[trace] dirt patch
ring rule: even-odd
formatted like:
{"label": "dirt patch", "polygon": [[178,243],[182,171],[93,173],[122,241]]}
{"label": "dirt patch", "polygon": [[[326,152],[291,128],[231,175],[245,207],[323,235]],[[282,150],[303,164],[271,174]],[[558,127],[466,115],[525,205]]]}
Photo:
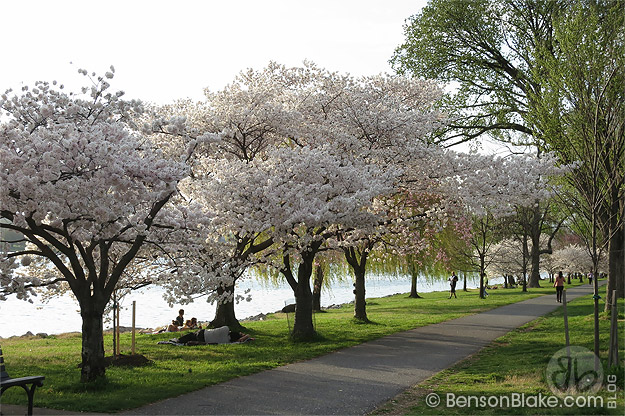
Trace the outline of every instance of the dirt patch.
{"label": "dirt patch", "polygon": [[[132,367],[148,365],[153,362],[144,356],[139,354],[131,355],[126,355],[122,354],[116,357],[114,356],[104,357],[105,367],[114,366],[123,366]],[[77,365],[78,368],[82,368],[82,362]]]}
{"label": "dirt patch", "polygon": [[142,366],[147,365],[153,362],[144,356],[140,354],[130,355],[126,355],[122,354],[116,357],[114,356],[105,357],[106,366],[127,366],[131,367]]}

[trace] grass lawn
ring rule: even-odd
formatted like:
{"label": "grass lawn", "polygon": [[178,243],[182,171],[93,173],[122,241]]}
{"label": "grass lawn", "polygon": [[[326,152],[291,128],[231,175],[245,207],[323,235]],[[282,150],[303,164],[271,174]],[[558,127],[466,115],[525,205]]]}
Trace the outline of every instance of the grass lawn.
{"label": "grass lawn", "polygon": [[[471,357],[404,392],[376,410],[373,414],[413,415],[432,414],[438,415],[515,414],[583,415],[596,414],[624,415],[624,380],[623,367],[606,369],[609,340],[609,317],[602,312],[600,316],[600,339],[601,359],[604,369],[604,385],[597,393],[586,395],[576,395],[571,399],[553,401],[555,408],[549,408],[549,398],[542,401],[548,408],[540,408],[540,402],[528,397],[554,396],[546,383],[546,370],[552,355],[562,348],[565,344],[563,309],[559,309],[499,338],[492,344]],[[593,350],[594,342],[593,296],[586,296],[572,301],[567,306],[571,345],[583,347]],[[619,357],[622,364],[625,357],[623,346],[625,321],[621,304],[619,319]],[[436,395],[442,400],[438,406],[429,407],[426,400],[434,400],[432,394]],[[525,407],[514,407],[520,403],[519,394],[526,394]],[[474,396],[474,399],[457,398]],[[589,396],[601,396],[597,400]],[[497,407],[498,403],[503,403],[504,407]]]}
{"label": "grass lawn", "polygon": [[[520,289],[492,290],[488,299],[480,299],[477,290],[458,292],[458,299],[447,299],[448,294],[444,292],[426,293],[422,299],[412,299],[403,294],[368,300],[367,308],[370,324],[354,322],[352,306],[346,306],[315,315],[315,320],[319,338],[314,342],[294,343],[289,340],[287,319],[284,314],[273,314],[263,321],[242,323],[256,340],[245,344],[208,346],[181,347],[172,345],[157,345],[158,341],[170,339],[178,334],[137,335],[136,352],[148,358],[151,364],[135,367],[112,366],[107,368],[106,378],[96,383],[86,384],[80,383],[80,362],[81,342],[80,333],[57,335],[46,338],[28,337],[14,337],[1,340],[6,365],[11,376],[46,375],[44,386],[35,393],[35,407],[93,412],[114,412],[139,406],[185,393],[240,376],[311,358],[393,333],[488,310],[503,305],[554,292],[553,288],[545,287],[523,293]],[[11,388],[2,395],[2,403],[26,405],[27,401],[23,389]],[[130,333],[121,336],[122,354],[130,354]],[[108,355],[112,354],[112,336],[107,334],[104,340]]]}

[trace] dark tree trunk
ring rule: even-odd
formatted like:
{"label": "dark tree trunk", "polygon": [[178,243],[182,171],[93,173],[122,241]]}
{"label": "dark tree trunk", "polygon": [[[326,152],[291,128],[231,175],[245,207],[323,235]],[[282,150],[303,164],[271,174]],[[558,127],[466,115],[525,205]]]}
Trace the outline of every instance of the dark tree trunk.
{"label": "dark tree trunk", "polygon": [[411,288],[409,297],[412,298],[422,298],[418,293],[418,283],[417,285],[418,276],[413,274],[411,277]]}
{"label": "dark tree trunk", "polygon": [[99,378],[105,375],[104,345],[103,338],[103,313],[104,307],[100,308],[90,302],[83,302],[81,305],[82,329],[82,351],[81,356],[82,360],[81,369],[81,382],[85,383],[94,381]]}
{"label": "dark tree trunk", "polygon": [[321,239],[314,242],[300,253],[302,259],[297,270],[297,279],[294,277],[288,252],[283,253],[283,266],[280,270],[293,290],[296,302],[295,316],[291,338],[295,341],[305,341],[314,339],[316,335],[313,323],[312,291],[310,287],[310,281],[313,269],[314,258],[324,240]]}
{"label": "dark tree trunk", "polygon": [[228,293],[232,294],[232,299],[224,302],[218,302],[214,319],[208,324],[215,328],[223,326],[228,326],[233,331],[237,331],[243,328],[236,317],[235,312],[234,294],[235,284],[229,285],[224,288],[220,287],[217,290],[217,294],[222,295]]}
{"label": "dark tree trunk", "polygon": [[366,264],[369,251],[373,248],[373,244],[366,240],[360,248],[352,247],[348,247],[343,249],[347,261],[353,271],[355,279],[354,288],[355,301],[354,302],[354,318],[363,322],[369,322],[367,317],[365,295],[366,295],[365,284]]}
{"label": "dark tree trunk", "polygon": [[463,291],[466,292],[468,291],[467,286],[467,279],[466,272],[463,272]]}
{"label": "dark tree trunk", "polygon": [[531,249],[529,252],[529,259],[531,264],[529,281],[528,286],[532,288],[540,287],[540,259],[541,249],[540,245],[541,225],[541,212],[540,205],[536,203],[536,206],[532,209],[530,227],[530,233],[529,238],[531,239],[532,245]]}
{"label": "dark tree trunk", "polygon": [[480,292],[480,298],[485,299],[486,297],[485,291],[484,278],[486,274],[485,265],[485,256],[484,254],[480,254],[480,289],[479,294]]}
{"label": "dark tree trunk", "polygon": [[354,309],[354,318],[360,321],[365,322],[369,322],[367,315],[366,309],[366,305],[365,272],[364,267],[360,268],[354,269],[355,281],[354,292],[355,296]]}
{"label": "dark tree trunk", "polygon": [[313,314],[312,301],[312,292],[310,286],[310,279],[312,272],[312,265],[314,254],[308,258],[304,257],[298,268],[298,282],[294,293],[296,301],[296,307],[293,331],[291,335],[294,340],[300,341],[311,340],[316,336],[312,318]]}
{"label": "dark tree trunk", "polygon": [[[231,301],[217,303],[216,310],[214,319],[209,324],[214,327],[228,326],[231,330],[236,331],[244,329],[236,317],[235,312],[235,308],[234,295],[236,282],[241,275],[239,271],[231,275],[232,283],[224,287],[218,287],[217,292],[220,296],[226,293],[230,293]],[[273,244],[273,240],[269,238],[263,241],[257,242],[255,237],[249,234],[245,235],[236,234],[237,241],[237,245],[232,256],[232,262],[240,264],[245,264],[250,256],[252,254],[260,252]]]}
{"label": "dark tree trunk", "polygon": [[321,310],[321,290],[323,283],[324,276],[323,271],[323,267],[319,264],[316,268],[313,289],[313,297],[312,302],[313,306],[313,311],[320,312]]}
{"label": "dark tree trunk", "polygon": [[625,223],[618,232],[613,233],[609,243],[608,274],[608,279],[606,287],[606,299],[605,310],[608,311],[612,302],[612,291],[617,290],[617,297],[622,298],[624,297],[625,274]]}
{"label": "dark tree trunk", "polygon": [[536,288],[540,287],[540,259],[539,250],[533,247],[530,253],[531,268],[530,271],[530,276],[528,286],[532,288]]}
{"label": "dark tree trunk", "polygon": [[411,288],[409,297],[412,298],[422,298],[418,293],[418,286],[417,282],[418,278],[418,272],[414,262],[410,255],[407,260],[408,260],[409,264],[409,269],[411,277]]}

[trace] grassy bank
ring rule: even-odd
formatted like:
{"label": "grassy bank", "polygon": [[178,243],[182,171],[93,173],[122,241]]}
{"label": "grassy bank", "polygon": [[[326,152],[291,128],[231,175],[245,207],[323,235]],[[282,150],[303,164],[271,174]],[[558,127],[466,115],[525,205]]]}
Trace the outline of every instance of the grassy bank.
{"label": "grassy bank", "polygon": [[[64,334],[47,338],[17,337],[1,340],[7,369],[12,376],[46,375],[44,387],[36,391],[35,406],[78,411],[112,412],[136,407],[245,375],[293,362],[314,357],[393,333],[484,311],[507,304],[546,294],[553,294],[553,288],[542,288],[523,293],[520,289],[492,290],[488,299],[480,299],[476,290],[458,293],[458,299],[448,299],[445,292],[426,293],[423,299],[411,299],[405,294],[368,300],[367,308],[371,324],[356,323],[352,318],[353,310],[348,306],[317,314],[315,318],[319,339],[309,343],[291,343],[288,337],[288,323],[285,314],[275,314],[260,322],[245,322],[246,329],[256,340],[247,344],[185,347],[156,344],[176,336],[172,334],[137,335],[137,352],[150,360],[150,365],[135,367],[110,366],[105,380],[87,385],[80,383],[80,334]],[[26,404],[25,394],[21,389],[11,388],[2,395],[2,402],[8,404]],[[129,354],[131,334],[122,334],[122,353]],[[105,347],[109,356],[112,352],[112,336],[105,336]]]}
{"label": "grassy bank", "polygon": [[[490,346],[455,366],[436,375],[399,395],[372,414],[379,415],[393,414],[410,415],[432,414],[436,415],[517,414],[581,415],[598,414],[624,414],[623,386],[624,382],[623,367],[607,369],[607,347],[609,343],[609,317],[602,312],[600,319],[600,335],[601,357],[606,380],[600,391],[580,398],[575,394],[574,402],[552,401],[555,408],[537,407],[540,402],[534,402],[528,397],[554,396],[547,385],[546,370],[552,356],[565,345],[563,309],[559,309],[550,314],[536,320],[498,339]],[[592,350],[594,345],[594,324],[592,295],[571,301],[567,308],[570,333],[571,346],[579,346]],[[619,355],[622,363],[625,357],[623,346],[625,321],[621,304],[619,319],[620,348]],[[514,407],[520,403],[518,394],[524,394],[527,399],[524,406]],[[427,402],[436,403],[433,394],[442,399],[438,406],[428,406]],[[551,406],[545,398],[542,403]],[[471,396],[476,398],[462,401]],[[589,396],[601,397],[596,399]]]}

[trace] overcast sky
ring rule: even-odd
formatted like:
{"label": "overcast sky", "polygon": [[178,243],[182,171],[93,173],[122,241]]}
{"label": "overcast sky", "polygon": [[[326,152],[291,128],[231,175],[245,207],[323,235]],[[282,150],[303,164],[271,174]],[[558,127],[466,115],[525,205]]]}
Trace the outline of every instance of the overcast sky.
{"label": "overcast sky", "polygon": [[126,91],[127,97],[138,98],[158,103],[167,103],[179,98],[203,99],[202,89],[219,90],[234,78],[238,72],[247,68],[261,69],[271,60],[290,66],[299,66],[306,58],[329,70],[365,75],[392,71],[388,62],[395,48],[403,42],[403,25],[406,19],[420,10],[427,0],[323,0],[309,1],[285,0],[173,1],[149,0],[67,1],[59,0],[37,1],[0,1],[3,35],[0,89],[18,88],[35,80],[60,81],[73,90],[86,82],[77,72],[80,67],[103,75],[111,64],[117,69],[112,88]]}

